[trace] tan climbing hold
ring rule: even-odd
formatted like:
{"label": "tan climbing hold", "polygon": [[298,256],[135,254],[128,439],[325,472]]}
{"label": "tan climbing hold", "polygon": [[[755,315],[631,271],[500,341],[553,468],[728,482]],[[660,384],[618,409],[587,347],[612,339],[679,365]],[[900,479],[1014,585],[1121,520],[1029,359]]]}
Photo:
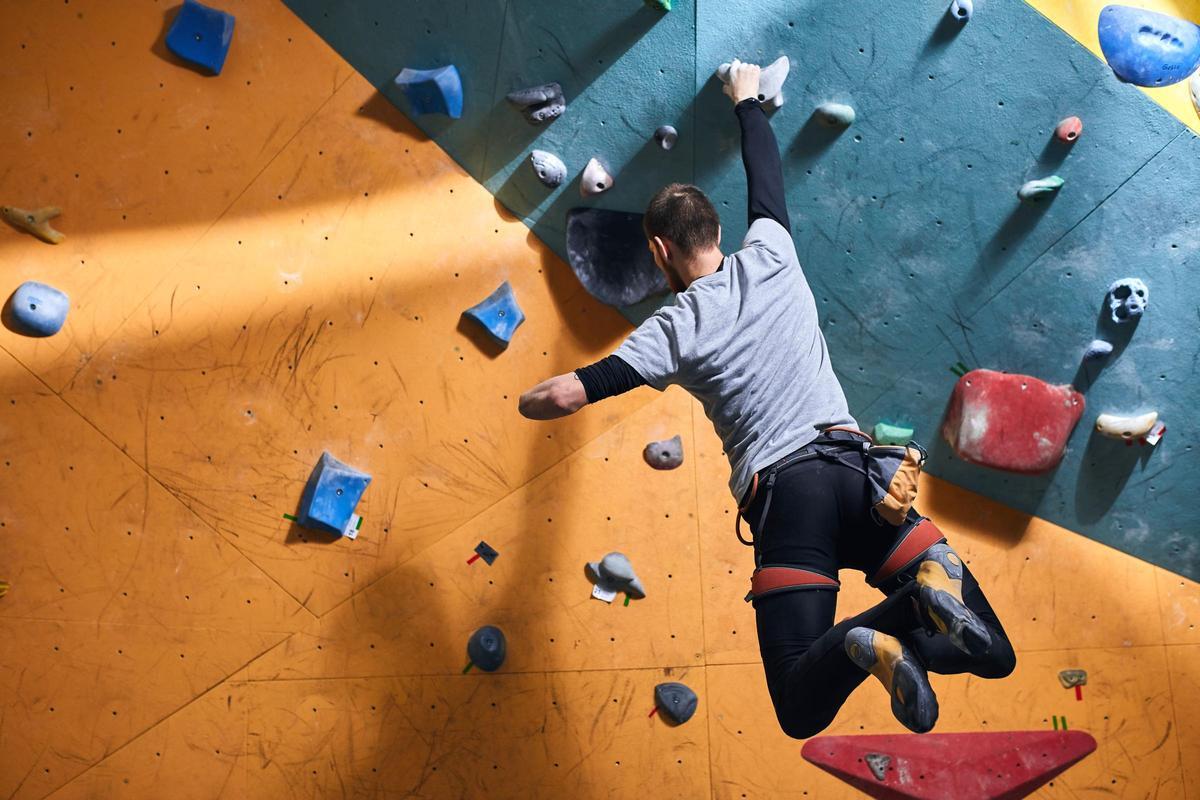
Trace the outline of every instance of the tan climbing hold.
{"label": "tan climbing hold", "polygon": [[10,586],[9,582],[0,580],[0,598],[6,595]]}
{"label": "tan climbing hold", "polygon": [[58,244],[65,240],[65,235],[51,226],[47,221],[60,215],[62,209],[54,205],[33,210],[29,210],[8,206],[0,206],[0,214],[8,223],[33,235],[51,244]]}
{"label": "tan climbing hold", "polygon": [[1154,427],[1158,420],[1158,412],[1149,412],[1141,415],[1125,417],[1109,414],[1100,414],[1096,423],[1096,430],[1107,437],[1128,440],[1140,438],[1148,434]]}

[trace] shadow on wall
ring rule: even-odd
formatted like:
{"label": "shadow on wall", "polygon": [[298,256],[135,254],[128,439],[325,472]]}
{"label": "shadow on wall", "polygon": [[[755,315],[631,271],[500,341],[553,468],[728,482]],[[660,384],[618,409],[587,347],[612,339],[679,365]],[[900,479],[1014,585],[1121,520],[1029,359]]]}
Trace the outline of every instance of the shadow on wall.
{"label": "shadow on wall", "polygon": [[[1083,455],[1083,468],[1079,470],[1075,494],[1075,513],[1080,521],[1089,524],[1096,522],[1109,513],[1136,470],[1144,472],[1156,448],[1144,443],[1125,442],[1109,438],[1092,427]],[[1154,476],[1150,475],[1137,482],[1151,480]]]}

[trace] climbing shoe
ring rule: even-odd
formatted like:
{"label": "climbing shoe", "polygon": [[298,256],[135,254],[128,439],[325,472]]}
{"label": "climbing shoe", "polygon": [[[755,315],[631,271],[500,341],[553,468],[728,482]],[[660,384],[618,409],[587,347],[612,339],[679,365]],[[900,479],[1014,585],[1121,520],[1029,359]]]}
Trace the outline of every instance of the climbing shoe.
{"label": "climbing shoe", "polygon": [[991,636],[985,624],[962,601],[963,561],[945,542],[931,546],[922,557],[916,576],[919,606],[937,632],[947,635],[956,647],[969,655],[980,656],[987,652],[991,644]]}
{"label": "climbing shoe", "polygon": [[910,650],[894,637],[869,628],[855,627],[847,633],[844,644],[847,655],[858,666],[876,676],[891,696],[891,708],[894,715],[904,726],[916,733],[925,733],[932,729],[938,718],[938,704],[924,668],[916,659]]}

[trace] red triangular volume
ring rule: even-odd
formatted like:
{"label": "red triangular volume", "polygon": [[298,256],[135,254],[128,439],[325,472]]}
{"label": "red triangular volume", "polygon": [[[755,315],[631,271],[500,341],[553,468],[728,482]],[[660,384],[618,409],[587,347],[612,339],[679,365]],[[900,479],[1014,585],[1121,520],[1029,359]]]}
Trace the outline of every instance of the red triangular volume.
{"label": "red triangular volume", "polygon": [[979,800],[1015,800],[1022,799],[1095,750],[1097,741],[1084,731],[1015,731],[1009,732],[840,736],[822,736],[807,740],[802,749],[802,757],[876,799],[895,800],[945,798]]}

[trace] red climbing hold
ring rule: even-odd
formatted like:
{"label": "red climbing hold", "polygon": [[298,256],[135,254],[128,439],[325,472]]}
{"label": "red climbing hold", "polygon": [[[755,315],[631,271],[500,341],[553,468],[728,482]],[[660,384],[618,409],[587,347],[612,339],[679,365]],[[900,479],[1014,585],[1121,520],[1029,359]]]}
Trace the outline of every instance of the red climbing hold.
{"label": "red climbing hold", "polygon": [[1033,377],[981,369],[969,372],[960,378],[950,399],[942,429],[943,435],[963,460],[996,469],[1029,474],[1043,473],[1053,468],[1061,461],[1066,443],[1085,408],[1084,397],[1068,385],[1052,385]]}
{"label": "red climbing hold", "polygon": [[1025,797],[1095,750],[1097,741],[1089,734],[1081,731],[1017,731],[980,733],[820,736],[807,741],[800,752],[805,759],[870,796],[882,800],[914,800],[920,798],[971,798],[975,800],[1017,800]]}

